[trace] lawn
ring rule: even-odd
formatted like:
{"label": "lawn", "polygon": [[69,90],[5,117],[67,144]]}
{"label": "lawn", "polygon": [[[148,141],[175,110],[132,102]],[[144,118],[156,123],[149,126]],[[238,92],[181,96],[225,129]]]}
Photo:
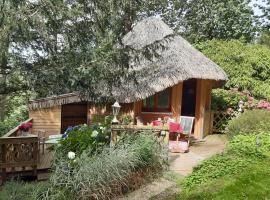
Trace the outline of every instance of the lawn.
{"label": "lawn", "polygon": [[194,199],[198,200],[203,199],[220,199],[224,200],[239,199],[270,199],[270,191],[268,186],[270,185],[270,170],[269,166],[270,164],[270,160],[265,160],[267,161],[260,162],[256,164],[251,165],[238,174],[233,176],[227,175],[229,176],[222,177],[210,183],[197,187],[190,191],[187,191],[181,194],[174,199],[181,200],[189,200]]}

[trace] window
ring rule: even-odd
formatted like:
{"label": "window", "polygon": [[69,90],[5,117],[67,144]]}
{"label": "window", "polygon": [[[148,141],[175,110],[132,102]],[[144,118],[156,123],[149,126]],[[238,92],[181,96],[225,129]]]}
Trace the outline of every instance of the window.
{"label": "window", "polygon": [[170,112],[171,110],[171,88],[167,88],[167,89],[145,99],[143,101],[142,111],[145,112]]}

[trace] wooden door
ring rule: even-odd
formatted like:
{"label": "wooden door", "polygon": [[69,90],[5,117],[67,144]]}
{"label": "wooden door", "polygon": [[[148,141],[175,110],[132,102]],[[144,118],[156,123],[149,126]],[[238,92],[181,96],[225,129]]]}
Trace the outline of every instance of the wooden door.
{"label": "wooden door", "polygon": [[61,133],[62,133],[70,126],[74,126],[82,124],[87,124],[87,103],[77,103],[75,104],[70,104],[62,105],[61,116]]}

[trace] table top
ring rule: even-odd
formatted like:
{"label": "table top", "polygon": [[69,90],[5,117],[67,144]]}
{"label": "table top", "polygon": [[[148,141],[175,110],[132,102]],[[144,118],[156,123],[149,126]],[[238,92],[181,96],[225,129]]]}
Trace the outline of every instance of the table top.
{"label": "table top", "polygon": [[61,139],[62,139],[62,135],[61,134],[58,134],[54,135],[50,135],[49,137],[45,142],[45,144],[58,144]]}

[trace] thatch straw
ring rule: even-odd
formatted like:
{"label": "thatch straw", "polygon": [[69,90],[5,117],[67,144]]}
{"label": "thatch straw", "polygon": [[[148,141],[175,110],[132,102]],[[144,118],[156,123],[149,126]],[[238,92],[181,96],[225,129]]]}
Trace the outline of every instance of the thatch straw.
{"label": "thatch straw", "polygon": [[57,96],[53,96],[45,98],[38,99],[30,101],[28,106],[29,110],[34,110],[44,108],[49,108],[66,104],[73,103],[81,102],[86,100],[79,96],[78,94],[74,93],[69,93],[67,94],[59,95]]}
{"label": "thatch straw", "polygon": [[[131,32],[130,32],[125,36],[122,41],[126,48],[131,49],[130,54],[130,68],[129,73],[134,73],[136,78],[135,80],[131,78],[128,80],[123,79],[122,82],[121,87],[116,87],[113,91],[114,98],[121,102],[133,102],[147,97],[185,80],[194,78],[197,79],[207,79],[211,80],[224,81],[228,78],[225,72],[217,65],[192,46],[184,39],[178,35],[174,35],[172,30],[160,19],[154,18],[147,18],[134,26]],[[149,59],[145,52],[152,51],[153,56]],[[150,49],[155,49],[154,51]]]}

